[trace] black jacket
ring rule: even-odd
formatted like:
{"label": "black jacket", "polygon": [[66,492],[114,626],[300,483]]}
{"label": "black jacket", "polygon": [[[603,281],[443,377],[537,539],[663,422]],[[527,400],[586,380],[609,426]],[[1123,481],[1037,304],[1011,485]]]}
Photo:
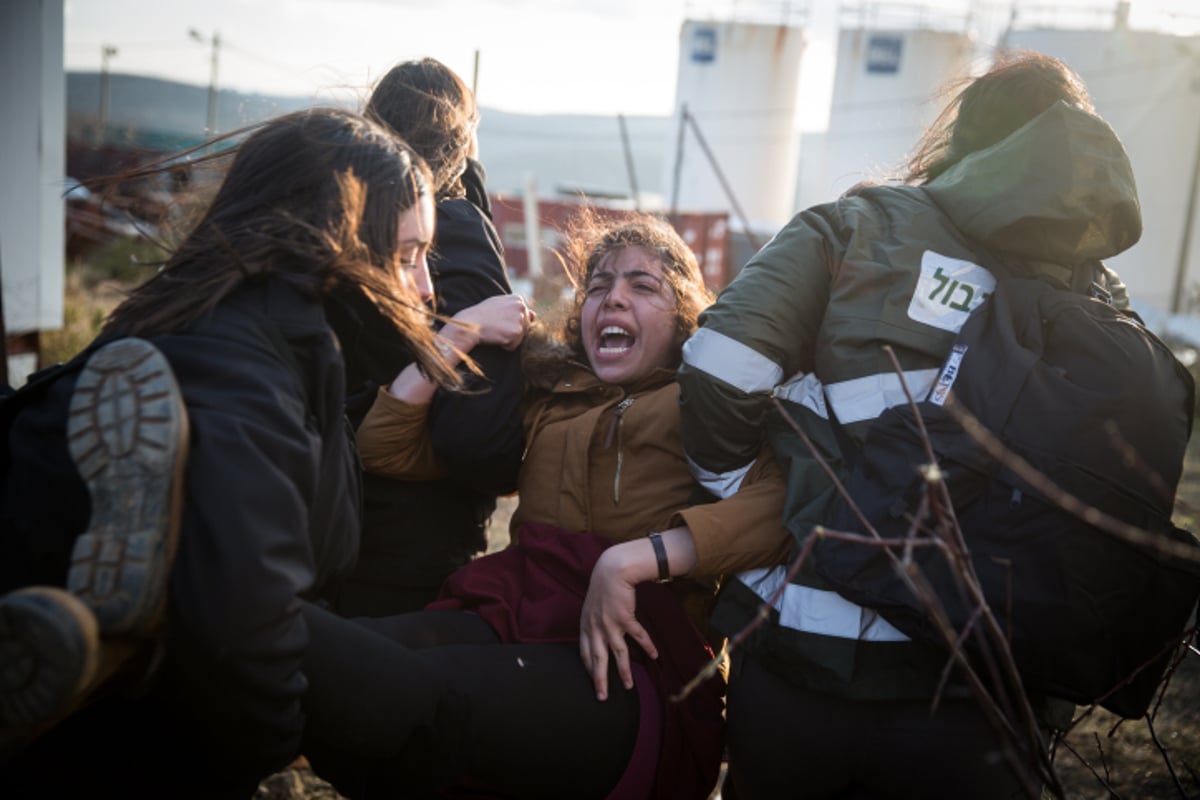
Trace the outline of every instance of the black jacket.
{"label": "black jacket", "polygon": [[[484,524],[494,509],[496,496],[514,491],[523,447],[523,433],[519,409],[522,386],[518,354],[495,346],[479,346],[470,353],[487,378],[469,377],[465,393],[439,391],[431,404],[430,419],[433,448],[449,469],[449,479],[417,482],[401,481],[370,474],[364,476],[364,524],[361,557],[353,574],[335,597],[335,608],[342,614],[379,616],[418,609],[434,597],[444,577],[486,547]],[[498,234],[485,211],[466,198],[438,202],[435,244],[431,265],[439,314],[450,316],[491,296],[511,293]],[[362,295],[341,296],[336,312],[348,332],[342,343],[347,365],[348,415],[357,426],[371,405],[380,386],[387,385],[412,358],[398,335]],[[475,162],[465,179],[474,188],[473,195],[486,198]]]}
{"label": "black jacket", "polygon": [[[258,780],[297,757],[304,723],[301,699],[308,685],[300,663],[310,641],[300,610],[304,600],[348,570],[356,555],[359,533],[358,464],[344,420],[343,364],[320,302],[274,280],[239,289],[206,318],[182,332],[151,339],[172,365],[186,404],[191,428],[181,538],[169,585],[169,627],[162,668],[150,692],[137,698],[111,697],[74,716],[39,741],[26,755],[27,774],[49,779],[46,763],[73,764],[55,778],[70,782],[72,773],[101,788],[119,786],[132,798],[165,778],[171,794],[183,782],[205,796],[251,795]],[[8,438],[12,464],[0,494],[2,590],[33,582],[63,585],[71,544],[86,526],[91,501],[67,454],[64,432],[67,404],[79,371],[68,370],[15,418]],[[95,763],[100,774],[90,773],[84,763]]]}

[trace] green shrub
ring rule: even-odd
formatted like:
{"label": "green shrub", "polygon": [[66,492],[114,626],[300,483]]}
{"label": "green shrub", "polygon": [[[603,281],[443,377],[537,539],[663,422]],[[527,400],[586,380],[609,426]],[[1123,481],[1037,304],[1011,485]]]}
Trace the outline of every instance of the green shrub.
{"label": "green shrub", "polygon": [[136,286],[152,276],[167,253],[162,247],[145,239],[117,238],[99,247],[79,262],[78,266],[82,271],[85,283],[91,286],[110,281],[128,288]]}
{"label": "green shrub", "polygon": [[121,301],[129,291],[153,275],[165,253],[162,248],[144,239],[120,238],[96,248],[84,257],[67,265],[64,292],[64,324],[61,329],[44,331],[40,338],[40,364],[47,365],[68,360],[91,342],[101,329],[108,315]]}

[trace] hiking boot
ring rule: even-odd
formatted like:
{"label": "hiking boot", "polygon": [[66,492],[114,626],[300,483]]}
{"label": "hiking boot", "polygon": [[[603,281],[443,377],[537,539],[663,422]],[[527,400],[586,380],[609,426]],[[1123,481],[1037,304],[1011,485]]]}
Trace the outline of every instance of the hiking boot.
{"label": "hiking boot", "polygon": [[0,597],[0,754],[21,743],[41,724],[57,717],[92,678],[98,661],[98,627],[93,614],[80,599],[58,588],[35,586],[13,591]]}
{"label": "hiking boot", "polygon": [[182,474],[187,450],[188,430],[187,417],[181,394],[166,358],[150,342],[130,337],[107,344],[91,355],[79,376],[70,400],[67,433],[69,452],[91,496],[91,515],[88,530],[75,541],[66,587],[93,611],[103,635],[151,636],[165,617],[167,581],[178,540],[182,502]]}

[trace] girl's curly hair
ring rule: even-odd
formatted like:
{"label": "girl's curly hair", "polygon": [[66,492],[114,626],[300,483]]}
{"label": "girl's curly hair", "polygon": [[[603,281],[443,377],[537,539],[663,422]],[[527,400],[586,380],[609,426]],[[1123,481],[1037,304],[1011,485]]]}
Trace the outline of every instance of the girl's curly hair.
{"label": "girl's curly hair", "polygon": [[701,268],[693,252],[669,223],[649,214],[613,216],[596,209],[586,208],[570,219],[561,256],[567,276],[575,290],[573,298],[560,313],[547,315],[538,332],[522,351],[527,377],[548,373],[556,375],[568,360],[587,364],[580,325],[587,284],[598,267],[609,257],[627,247],[639,247],[662,262],[664,276],[674,295],[676,326],[675,366],[681,357],[682,344],[697,329],[700,312],[713,302],[714,295],[705,285]]}

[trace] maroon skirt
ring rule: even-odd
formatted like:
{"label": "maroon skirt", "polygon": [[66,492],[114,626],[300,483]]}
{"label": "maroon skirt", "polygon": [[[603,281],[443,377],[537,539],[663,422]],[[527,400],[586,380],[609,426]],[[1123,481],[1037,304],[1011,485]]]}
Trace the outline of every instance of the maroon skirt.
{"label": "maroon skirt", "polygon": [[[713,658],[713,653],[668,587],[646,582],[636,587],[637,617],[657,647],[660,657],[651,660],[634,644],[630,648],[641,713],[638,738],[628,767],[608,800],[707,798],[716,783],[724,747],[723,683],[715,678],[704,682],[682,701],[671,699]],[[427,608],[471,611],[483,617],[505,643],[579,643],[581,610],[594,564],[610,542],[593,534],[569,532],[552,526],[531,524],[521,527],[516,542],[505,550],[479,558],[456,571],[444,583],[438,600]]]}

